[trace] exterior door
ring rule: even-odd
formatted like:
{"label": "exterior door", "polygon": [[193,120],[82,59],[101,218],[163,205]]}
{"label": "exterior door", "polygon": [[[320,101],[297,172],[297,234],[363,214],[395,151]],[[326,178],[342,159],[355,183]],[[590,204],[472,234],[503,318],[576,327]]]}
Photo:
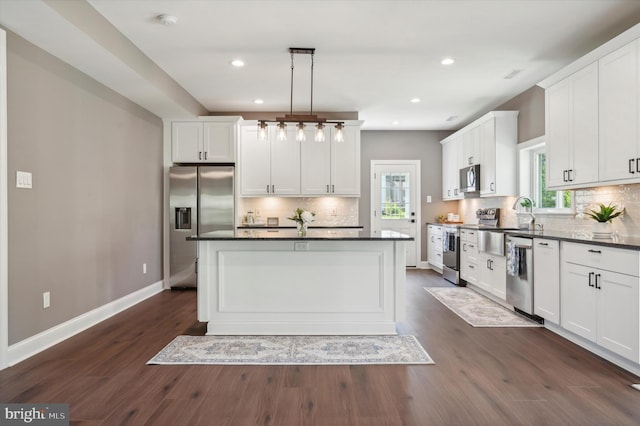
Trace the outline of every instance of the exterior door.
{"label": "exterior door", "polygon": [[396,231],[413,237],[414,241],[406,242],[406,266],[417,266],[420,259],[420,219],[419,180],[420,160],[414,160],[372,160],[371,167],[371,198],[372,202],[371,213],[371,228],[374,233],[378,233],[384,230]]}

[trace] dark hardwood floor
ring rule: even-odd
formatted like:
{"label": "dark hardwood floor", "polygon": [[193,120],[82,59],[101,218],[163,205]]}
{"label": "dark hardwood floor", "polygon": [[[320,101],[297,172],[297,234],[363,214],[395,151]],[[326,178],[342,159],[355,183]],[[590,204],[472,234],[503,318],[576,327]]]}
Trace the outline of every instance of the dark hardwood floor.
{"label": "dark hardwood floor", "polygon": [[196,322],[196,294],[192,291],[164,292],[52,348],[0,373],[0,402],[69,403],[72,424],[133,425],[444,425],[529,425],[640,425],[640,393],[629,386],[640,382],[639,378],[542,328],[472,328],[425,291],[422,287],[451,285],[431,271],[409,270],[407,288],[407,319],[399,327],[399,333],[415,335],[435,361],[435,365],[394,366],[147,366],[146,362],[178,334],[204,334],[204,325]]}

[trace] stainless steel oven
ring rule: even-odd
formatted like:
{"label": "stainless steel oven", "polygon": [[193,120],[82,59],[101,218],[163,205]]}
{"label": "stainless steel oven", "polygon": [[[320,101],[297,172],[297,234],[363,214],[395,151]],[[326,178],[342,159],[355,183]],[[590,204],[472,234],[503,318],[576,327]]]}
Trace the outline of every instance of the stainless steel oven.
{"label": "stainless steel oven", "polygon": [[460,251],[459,253],[460,238],[459,227],[456,225],[443,225],[443,278],[457,285],[461,285],[460,278]]}

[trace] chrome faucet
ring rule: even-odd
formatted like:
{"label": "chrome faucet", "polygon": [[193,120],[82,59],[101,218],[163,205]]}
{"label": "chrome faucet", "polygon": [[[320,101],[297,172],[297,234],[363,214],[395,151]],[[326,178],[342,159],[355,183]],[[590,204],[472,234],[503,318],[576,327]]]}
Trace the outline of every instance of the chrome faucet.
{"label": "chrome faucet", "polygon": [[528,230],[535,230],[535,216],[533,213],[533,201],[529,198],[525,196],[521,196],[517,198],[512,207],[512,209],[516,211],[518,210],[518,206],[521,200],[525,200],[529,202],[529,212],[525,212],[530,216],[530,219],[528,225]]}

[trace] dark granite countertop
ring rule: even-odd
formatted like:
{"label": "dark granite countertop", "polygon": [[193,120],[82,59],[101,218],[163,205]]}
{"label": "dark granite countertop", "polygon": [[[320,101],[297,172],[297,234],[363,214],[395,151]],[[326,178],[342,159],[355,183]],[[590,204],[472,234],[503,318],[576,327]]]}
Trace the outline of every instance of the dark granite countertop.
{"label": "dark granite countertop", "polygon": [[594,238],[590,232],[581,231],[537,230],[533,231],[510,228],[491,227],[471,224],[460,225],[460,228],[479,230],[487,230],[497,232],[504,232],[511,235],[532,238],[543,238],[570,242],[581,243],[627,249],[636,250],[640,251],[640,237],[632,236],[624,236],[614,235],[610,238]]}
{"label": "dark granite countertop", "polygon": [[[296,225],[286,226],[271,226],[256,224],[251,225],[242,225],[237,227],[237,229],[296,229]],[[357,226],[341,226],[333,225],[331,226],[309,226],[308,229],[346,229],[363,230],[363,226],[355,225]]]}
{"label": "dark granite countertop", "polygon": [[259,228],[241,229],[234,231],[216,231],[196,236],[187,237],[187,240],[194,241],[216,241],[251,240],[280,240],[284,241],[293,240],[322,240],[345,241],[412,241],[415,239],[407,235],[391,231],[384,231],[380,234],[372,234],[370,230],[356,229],[332,228],[328,229],[324,228],[312,228],[308,230],[306,236],[298,236],[297,229],[265,229],[265,227],[257,227]]}

